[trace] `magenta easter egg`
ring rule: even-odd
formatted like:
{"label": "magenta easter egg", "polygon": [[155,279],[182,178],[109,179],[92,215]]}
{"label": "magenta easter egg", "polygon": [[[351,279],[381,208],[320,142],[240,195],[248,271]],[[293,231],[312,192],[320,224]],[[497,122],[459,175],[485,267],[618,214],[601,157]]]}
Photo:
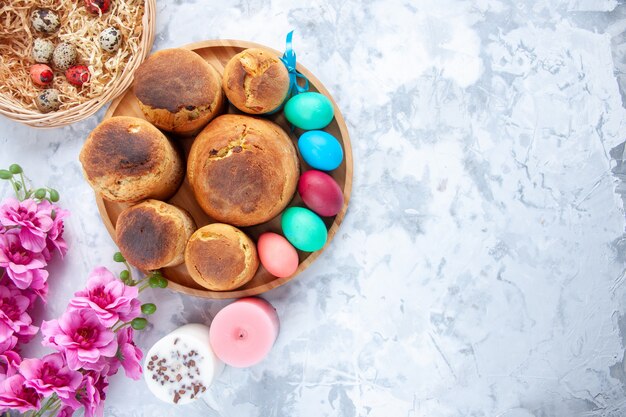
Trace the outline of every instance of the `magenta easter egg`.
{"label": "magenta easter egg", "polygon": [[266,270],[271,274],[277,277],[287,277],[292,275],[297,270],[299,263],[298,255],[296,249],[290,244],[286,238],[278,234],[270,232],[265,232],[259,238],[257,244],[257,249],[260,261]]}
{"label": "magenta easter egg", "polygon": [[341,189],[335,180],[329,175],[323,172],[316,170],[309,170],[302,174],[298,183],[298,191],[302,199],[306,206],[316,213],[322,216],[334,216],[343,208],[344,198]]}

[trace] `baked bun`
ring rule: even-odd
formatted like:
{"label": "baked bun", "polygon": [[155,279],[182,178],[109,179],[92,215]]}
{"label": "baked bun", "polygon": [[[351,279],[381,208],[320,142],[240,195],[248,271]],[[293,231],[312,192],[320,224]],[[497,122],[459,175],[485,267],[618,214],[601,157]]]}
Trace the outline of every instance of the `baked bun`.
{"label": "baked bun", "polygon": [[224,69],[223,88],[230,102],[241,111],[251,114],[261,114],[270,112],[277,109],[286,99],[290,85],[289,74],[285,66],[274,53],[263,49],[252,48],[244,50],[231,58]]}
{"label": "baked bun", "polygon": [[185,252],[185,263],[188,271],[194,281],[203,287],[215,291],[224,291],[231,290],[241,287],[253,278],[259,266],[259,261],[255,245],[249,237],[240,230],[230,225],[219,223],[213,223],[199,229],[192,235],[187,244]]}
{"label": "baked bun", "polygon": [[156,200],[147,200],[138,204],[125,209],[117,219],[116,228],[116,242],[123,256],[127,259],[129,263],[145,271],[178,265],[184,262],[184,253],[187,242],[196,228],[195,223],[189,213],[175,206]]}
{"label": "baked bun", "polygon": [[299,161],[293,144],[288,134],[273,122],[241,115],[227,114],[214,119],[195,139],[188,158],[187,175],[196,199],[203,210],[210,216],[218,221],[239,226],[248,226],[263,223],[278,215],[287,205],[293,197],[299,176]]}
{"label": "baked bun", "polygon": [[196,133],[218,114],[223,110],[225,101],[221,85],[221,76],[214,67],[197,54],[185,49],[166,49],[155,53],[139,66],[135,72],[134,81],[134,93],[147,120],[163,130],[183,135],[191,135]]}
{"label": "baked bun", "polygon": [[107,200],[118,202],[136,202],[147,198],[166,199],[176,192],[184,176],[184,165],[179,154],[162,132],[143,119],[123,116],[117,116],[103,121],[92,131],[83,145],[79,156],[85,177],[97,193],[101,194]]}

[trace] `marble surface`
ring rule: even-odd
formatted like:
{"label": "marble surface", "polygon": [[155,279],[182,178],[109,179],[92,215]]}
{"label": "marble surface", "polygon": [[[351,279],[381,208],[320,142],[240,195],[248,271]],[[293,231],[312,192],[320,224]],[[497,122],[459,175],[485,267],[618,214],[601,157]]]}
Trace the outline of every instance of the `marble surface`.
{"label": "marble surface", "polygon": [[[289,284],[265,294],[279,312],[283,328],[274,350],[264,363],[249,369],[227,369],[204,402],[177,408],[165,406],[149,394],[144,384],[117,377],[111,383],[105,415],[119,417],[142,416],[410,416],[622,416],[626,414],[626,299],[624,190],[624,99],[620,89],[626,64],[626,5],[615,0],[254,0],[221,2],[159,1],[155,50],[210,38],[245,38],[282,50],[284,34],[294,27],[298,59],[315,73],[333,94],[346,119],[351,133],[355,162],[353,198],[345,222],[331,245],[311,268]],[[66,229],[71,249],[66,261],[52,266],[51,287],[54,300],[39,314],[42,319],[60,315],[73,291],[82,285],[90,269],[97,265],[115,266],[109,259],[115,248],[98,215],[91,190],[82,179],[77,157],[84,138],[103,116],[103,112],[81,123],[57,130],[35,130],[0,118],[0,167],[19,161],[33,178],[61,190],[63,204],[74,211]],[[152,326],[138,338],[144,348],[179,325],[192,321],[208,322],[225,303],[191,298],[168,292],[146,294],[160,306]]]}

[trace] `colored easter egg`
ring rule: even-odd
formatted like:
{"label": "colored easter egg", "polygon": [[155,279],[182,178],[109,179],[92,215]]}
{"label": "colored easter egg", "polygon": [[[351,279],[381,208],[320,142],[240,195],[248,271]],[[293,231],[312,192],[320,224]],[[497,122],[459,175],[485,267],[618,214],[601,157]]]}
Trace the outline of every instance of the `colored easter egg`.
{"label": "colored easter egg", "polygon": [[69,83],[75,86],[80,87],[85,83],[90,80],[90,72],[87,66],[83,65],[76,65],[69,68],[65,73],[66,78]]}
{"label": "colored easter egg", "polygon": [[33,83],[39,86],[43,87],[48,85],[53,82],[54,74],[52,70],[49,66],[43,64],[36,64],[31,66],[30,71],[30,77]]}
{"label": "colored easter egg", "polygon": [[308,130],[321,129],[327,126],[332,120],[334,116],[334,111],[332,103],[327,97],[319,93],[313,92],[307,92],[296,95],[289,100],[284,107],[285,116],[290,123],[304,130]]}
{"label": "colored easter egg", "polygon": [[297,270],[299,263],[298,255],[296,249],[282,236],[278,234],[270,232],[266,232],[259,236],[257,244],[257,249],[260,260],[265,269],[271,274],[277,277],[287,277],[292,275]]}
{"label": "colored easter egg", "polygon": [[85,0],[84,4],[86,9],[91,13],[97,15],[106,13],[109,9],[111,5],[111,0]]}
{"label": "colored easter egg", "polygon": [[298,191],[307,207],[316,213],[322,216],[334,216],[343,208],[344,199],[342,191],[336,181],[329,175],[323,172],[315,170],[311,170],[302,174],[298,183]]}
{"label": "colored easter egg", "polygon": [[281,224],[284,235],[293,246],[302,251],[313,252],[323,248],[327,239],[327,230],[325,225],[321,218],[309,209],[298,207],[290,207],[283,212],[281,219]]}
{"label": "colored easter egg", "polygon": [[342,162],[344,154],[340,143],[334,136],[326,132],[317,130],[306,132],[299,137],[298,144],[299,150],[305,162],[313,168],[325,171],[330,171],[336,169]]}

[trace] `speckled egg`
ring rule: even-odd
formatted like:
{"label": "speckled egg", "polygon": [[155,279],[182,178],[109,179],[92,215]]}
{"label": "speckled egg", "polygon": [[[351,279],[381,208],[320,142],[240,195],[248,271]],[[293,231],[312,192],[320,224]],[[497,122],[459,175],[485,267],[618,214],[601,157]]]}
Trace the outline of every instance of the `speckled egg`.
{"label": "speckled egg", "polygon": [[31,23],[34,29],[37,31],[49,34],[53,33],[57,31],[60,25],[60,20],[57,14],[53,11],[44,7],[39,9],[35,9],[31,14]]}
{"label": "speckled egg", "polygon": [[57,45],[54,51],[53,56],[53,64],[56,69],[64,71],[66,70],[76,63],[77,59],[77,53],[76,49],[73,45],[64,42]]}
{"label": "speckled egg", "polygon": [[38,86],[44,87],[52,83],[54,76],[52,69],[48,65],[42,64],[36,64],[31,66],[30,71],[30,76],[33,83]]}
{"label": "speckled egg", "polygon": [[55,89],[46,89],[39,94],[36,98],[36,104],[38,108],[41,112],[46,113],[58,110],[61,103],[59,97],[59,92]]}
{"label": "speckled egg", "polygon": [[40,63],[47,64],[51,62],[53,54],[55,48],[53,42],[47,39],[38,38],[34,40],[32,54],[32,56],[35,62]]}
{"label": "speckled egg", "polygon": [[100,46],[104,51],[112,53],[118,50],[121,44],[122,39],[122,35],[120,31],[114,27],[110,27],[105,29],[100,33],[99,38]]}

